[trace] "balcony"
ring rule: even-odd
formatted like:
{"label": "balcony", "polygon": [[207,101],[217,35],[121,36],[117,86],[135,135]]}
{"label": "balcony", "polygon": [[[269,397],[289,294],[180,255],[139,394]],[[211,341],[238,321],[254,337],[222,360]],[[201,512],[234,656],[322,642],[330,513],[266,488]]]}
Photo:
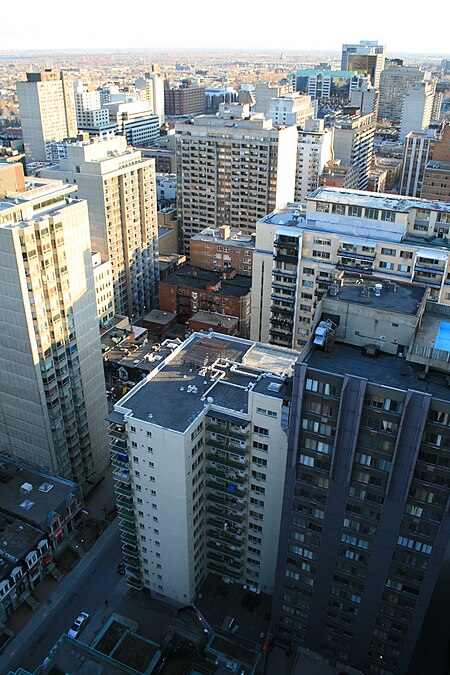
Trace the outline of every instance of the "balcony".
{"label": "balcony", "polygon": [[118,514],[119,518],[130,523],[134,523],[135,522],[134,517],[134,511],[133,507],[130,508],[125,510],[124,508],[119,508],[118,510]]}
{"label": "balcony", "polygon": [[220,530],[213,529],[207,531],[207,536],[213,540],[223,542],[230,545],[241,548],[243,545],[243,541],[242,536],[236,535],[229,535],[228,530],[224,532],[223,528]]}
{"label": "balcony", "polygon": [[115,450],[119,452],[127,452],[127,444],[125,440],[116,438],[112,438],[114,439],[111,439],[109,445],[111,450],[113,451]]}
{"label": "balcony", "polygon": [[[240,525],[245,521],[245,513],[237,511],[233,512],[227,507],[226,509],[215,506],[210,503],[207,506],[207,510],[209,515],[215,515],[220,517],[227,521]],[[218,503],[222,504],[223,500]]]}
{"label": "balcony", "polygon": [[284,308],[286,307],[281,307],[277,305],[271,305],[270,312],[274,315],[280,314],[279,315],[292,318],[294,313],[294,307]]}
{"label": "balcony", "polygon": [[116,453],[113,453],[111,458],[111,462],[112,466],[121,469],[127,470],[129,465],[129,462],[128,457],[129,456]]}
{"label": "balcony", "polygon": [[123,543],[123,547],[130,546],[130,545],[135,546],[137,546],[137,537],[136,533],[126,532],[121,527],[120,532],[121,539]]}
{"label": "balcony", "polygon": [[229,444],[222,443],[214,439],[207,439],[206,445],[212,448],[233,454],[237,456],[245,457],[248,453],[248,447],[236,447]]}
{"label": "balcony", "polygon": [[225,567],[223,567],[219,564],[215,562],[208,562],[208,569],[211,571],[220,575],[227,576],[231,578],[237,582],[241,580],[241,574]]}
{"label": "balcony", "polygon": [[206,469],[207,474],[218,478],[224,481],[228,481],[239,486],[243,486],[247,480],[245,475],[241,476],[237,475],[234,471],[227,471],[223,469],[216,467],[211,466]]}
{"label": "balcony", "polygon": [[223,494],[241,499],[245,497],[247,491],[244,487],[235,485],[233,481],[228,481],[224,484],[211,480],[207,480],[207,487]]}
{"label": "balcony", "polygon": [[131,483],[131,478],[129,472],[124,470],[125,469],[117,468],[113,471],[113,479],[122,483],[130,485]]}
{"label": "balcony", "polygon": [[220,424],[211,422],[206,425],[206,429],[209,431],[214,432],[222,436],[240,441],[241,440],[245,440],[249,437],[247,433],[240,433],[235,431],[231,431],[226,427]]}
{"label": "balcony", "polygon": [[119,519],[120,517],[121,521],[119,525],[121,532],[127,533],[130,534],[135,534],[136,532],[136,527],[134,521],[135,520],[131,521],[128,517],[126,519],[123,515],[119,514]]}
{"label": "balcony", "polygon": [[207,555],[208,559],[212,560],[216,564],[223,565],[227,569],[232,569],[236,573],[240,572],[243,566],[243,561],[234,559],[232,556],[226,553],[222,554],[219,552],[215,552],[208,550]]}
{"label": "balcony", "polygon": [[115,493],[117,497],[122,496],[130,498],[132,496],[132,492],[131,485],[118,483],[115,487]]}
{"label": "balcony", "polygon": [[130,575],[130,576],[127,575],[126,579],[127,585],[136,590],[142,590],[143,586],[141,578]]}
{"label": "balcony", "polygon": [[109,436],[120,440],[126,440],[127,436],[125,429],[121,430],[120,431],[116,425],[110,425],[108,428],[108,432]]}
{"label": "balcony", "polygon": [[298,263],[298,255],[291,255],[279,253],[276,253],[274,260],[277,262],[282,262],[290,264],[297,265]]}
{"label": "balcony", "polygon": [[225,546],[221,546],[220,542],[208,541],[207,548],[209,549],[208,556],[211,550],[218,553],[222,553],[226,556],[232,557],[235,562],[240,562],[242,555],[242,551],[236,547],[234,551],[233,548],[229,548]]}
{"label": "balcony", "polygon": [[295,281],[297,277],[297,272],[296,270],[292,270],[292,271],[280,268],[274,268],[272,271],[273,276],[284,276],[292,278],[293,281]]}
{"label": "balcony", "polygon": [[217,454],[213,453],[208,453],[206,457],[209,461],[214,462],[218,464],[243,471],[247,468],[247,462],[245,461],[240,462],[240,461],[230,459],[230,458],[225,455],[218,453]]}

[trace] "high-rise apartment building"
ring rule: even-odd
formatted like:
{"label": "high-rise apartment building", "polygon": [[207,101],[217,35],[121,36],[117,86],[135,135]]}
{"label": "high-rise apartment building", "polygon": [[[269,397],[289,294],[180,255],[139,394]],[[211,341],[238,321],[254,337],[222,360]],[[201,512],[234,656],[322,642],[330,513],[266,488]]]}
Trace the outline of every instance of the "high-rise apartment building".
{"label": "high-rise apartment building", "polygon": [[110,416],[111,451],[118,511],[128,585],[151,590],[153,594],[187,604],[193,601],[207,573],[212,572],[237,582],[254,585],[270,594],[273,590],[283,493],[287,444],[289,390],[284,380],[291,374],[297,353],[215,333],[206,335],[194,333],[141,382],[116,404]]}
{"label": "high-rise apartment building", "polygon": [[374,113],[376,120],[378,116],[379,96],[379,90],[372,87],[363,81],[358,88],[351,93],[349,106],[352,107],[359,108],[362,115]]}
{"label": "high-rise apartment building", "polygon": [[431,159],[428,163],[424,171],[422,190],[421,194],[422,198],[426,199],[450,202],[450,125],[447,124],[443,129],[440,139],[434,145]]}
{"label": "high-rise apartment building", "polygon": [[400,131],[399,139],[404,140],[409,132],[414,131],[421,131],[430,125],[434,99],[435,91],[435,81],[425,81],[412,84],[408,86],[405,92],[402,109]]}
{"label": "high-rise apartment building", "polygon": [[379,45],[377,41],[362,40],[359,44],[344,44],[342,48],[341,67],[342,71],[349,70],[354,70],[361,74],[370,75],[372,87],[378,88],[379,86],[381,72],[384,70],[385,62],[385,53],[386,49],[384,45]]}
{"label": "high-rise apartment building", "polygon": [[124,137],[116,137],[111,139],[76,143],[67,146],[67,159],[61,160],[60,164],[42,172],[46,177],[62,179],[68,183],[77,184],[79,196],[87,200],[93,250],[99,253],[103,261],[109,260],[111,264],[115,311],[120,314],[142,316],[155,304],[157,293],[158,270],[157,231],[157,216],[154,160],[142,159],[140,151],[128,147]]}
{"label": "high-rise apartment building", "polygon": [[[291,644],[321,652],[340,664],[340,671],[351,665],[366,673],[390,675],[406,673],[443,560],[450,536],[449,499],[448,422],[450,414],[450,396],[447,384],[448,372],[426,371],[419,372],[413,356],[407,360],[379,352],[376,359],[360,348],[337,343],[326,352],[315,349],[295,369],[293,388],[284,504],[272,617],[271,632]],[[435,319],[434,328],[448,315],[430,315],[427,320]],[[366,326],[360,312],[359,330],[363,333]],[[374,305],[384,299],[372,294]],[[442,361],[441,368],[448,369],[448,364]],[[410,304],[417,308],[412,294]]]}
{"label": "high-rise apartment building", "polygon": [[96,309],[87,203],[75,198],[76,186],[34,178],[26,181],[25,190],[8,194],[2,201],[0,213],[0,329],[2,346],[0,376],[0,438],[2,452],[15,460],[80,483],[85,483],[88,477],[105,469],[108,463],[106,426],[104,421],[107,411],[102,358]]}
{"label": "high-rise apartment building", "polygon": [[386,119],[391,120],[395,125],[400,125],[405,92],[410,84],[420,82],[424,79],[424,74],[419,67],[391,64],[382,71],[380,78],[380,95],[378,115],[379,119]]}
{"label": "high-rise apartment building", "polygon": [[333,121],[334,133],[333,148],[334,158],[340,160],[345,165],[358,168],[358,178],[357,187],[362,190],[367,189],[369,173],[373,160],[373,145],[375,132],[376,122],[374,113],[363,115],[350,109],[347,115],[344,110],[344,114],[338,117]]}
{"label": "high-rise apartment building", "polygon": [[256,221],[264,214],[293,197],[295,182],[297,131],[296,127],[274,128],[271,120],[265,120],[263,114],[250,115],[248,105],[230,104],[221,104],[219,114],[195,117],[189,124],[180,122],[176,124],[178,186],[177,191],[178,213],[183,232],[184,251],[189,252],[189,239],[206,228],[230,225],[247,234],[254,231]]}
{"label": "high-rise apartment building", "polygon": [[51,161],[51,141],[57,141],[76,136],[77,126],[73,86],[72,79],[65,73],[56,69],[50,69],[39,73],[27,73],[27,81],[17,82],[17,93],[19,104],[22,130],[27,163]]}
{"label": "high-rise apartment building", "polygon": [[[429,289],[429,296],[435,302],[450,306],[450,255],[447,244],[450,221],[450,204],[385,194],[372,194],[365,191],[320,187],[308,197],[305,211],[299,203],[288,204],[262,219],[257,225],[255,252],[253,258],[253,276],[250,338],[291,348],[302,349],[309,340],[321,316],[321,299],[331,283],[335,285],[344,274],[354,274],[362,280],[380,277],[398,281],[411,282]],[[382,333],[372,340],[379,345]]]}
{"label": "high-rise apartment building", "polygon": [[428,161],[431,159],[434,146],[439,136],[439,130],[430,127],[421,131],[411,131],[406,135],[403,153],[401,180],[399,193],[406,196],[419,197],[421,196],[424,172]]}
{"label": "high-rise apartment building", "polygon": [[324,120],[314,119],[308,119],[302,129],[298,129],[297,160],[295,195],[295,201],[300,202],[304,202],[309,194],[315,190],[318,186],[319,177],[325,165],[333,156],[333,140],[334,132],[333,128],[324,128]]}
{"label": "high-rise apartment building", "polygon": [[284,97],[272,98],[265,114],[265,118],[272,119],[273,125],[296,125],[303,128],[307,120],[314,117],[314,108],[311,104],[311,96],[302,95],[298,92],[286,94]]}

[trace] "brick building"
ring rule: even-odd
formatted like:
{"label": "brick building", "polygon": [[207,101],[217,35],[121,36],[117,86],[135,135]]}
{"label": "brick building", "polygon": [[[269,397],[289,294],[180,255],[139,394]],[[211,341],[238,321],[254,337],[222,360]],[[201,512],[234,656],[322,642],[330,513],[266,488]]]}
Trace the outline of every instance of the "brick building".
{"label": "brick building", "polygon": [[190,261],[192,266],[211,271],[225,271],[229,269],[235,269],[237,274],[251,277],[253,256],[255,245],[253,236],[244,234],[238,230],[232,230],[228,225],[217,228],[207,228],[197,235],[191,238],[190,247]]}
{"label": "brick building", "polygon": [[249,336],[251,278],[240,275],[236,275],[234,271],[222,274],[199,269],[186,265],[177,272],[171,274],[162,281],[159,286],[159,302],[161,311],[176,312],[179,322],[185,322],[197,312],[204,310],[239,318],[239,334],[243,337]]}

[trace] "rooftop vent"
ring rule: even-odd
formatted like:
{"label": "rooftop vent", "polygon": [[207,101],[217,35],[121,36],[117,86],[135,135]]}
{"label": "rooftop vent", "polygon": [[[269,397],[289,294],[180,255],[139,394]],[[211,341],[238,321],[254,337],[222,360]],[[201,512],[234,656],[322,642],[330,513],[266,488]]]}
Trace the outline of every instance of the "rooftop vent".
{"label": "rooftop vent", "polygon": [[26,511],[28,511],[34,506],[35,502],[27,499],[20,504],[20,508],[21,508]]}
{"label": "rooftop vent", "polygon": [[33,488],[32,484],[26,482],[22,484],[19,490],[20,493],[25,495],[26,494],[30,494]]}
{"label": "rooftop vent", "polygon": [[272,382],[268,385],[267,390],[269,391],[278,392],[280,391],[282,387],[282,383],[274,382]]}
{"label": "rooftop vent", "polygon": [[48,482],[44,482],[44,483],[40,485],[38,489],[40,492],[47,493],[54,487],[54,485]]}

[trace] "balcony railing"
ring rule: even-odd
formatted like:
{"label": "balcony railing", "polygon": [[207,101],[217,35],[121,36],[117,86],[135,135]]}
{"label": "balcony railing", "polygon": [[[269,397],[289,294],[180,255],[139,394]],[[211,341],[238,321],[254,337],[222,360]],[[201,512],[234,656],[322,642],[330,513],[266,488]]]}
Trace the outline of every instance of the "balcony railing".
{"label": "balcony railing", "polygon": [[207,454],[206,458],[210,461],[225,466],[243,471],[247,468],[248,464],[247,461],[242,461],[234,460],[223,454],[211,452]]}
{"label": "balcony railing", "polygon": [[208,475],[216,477],[224,481],[228,481],[233,484],[237,484],[240,488],[246,483],[246,479],[245,475],[240,476],[233,471],[227,471],[218,467],[210,466],[205,470]]}

